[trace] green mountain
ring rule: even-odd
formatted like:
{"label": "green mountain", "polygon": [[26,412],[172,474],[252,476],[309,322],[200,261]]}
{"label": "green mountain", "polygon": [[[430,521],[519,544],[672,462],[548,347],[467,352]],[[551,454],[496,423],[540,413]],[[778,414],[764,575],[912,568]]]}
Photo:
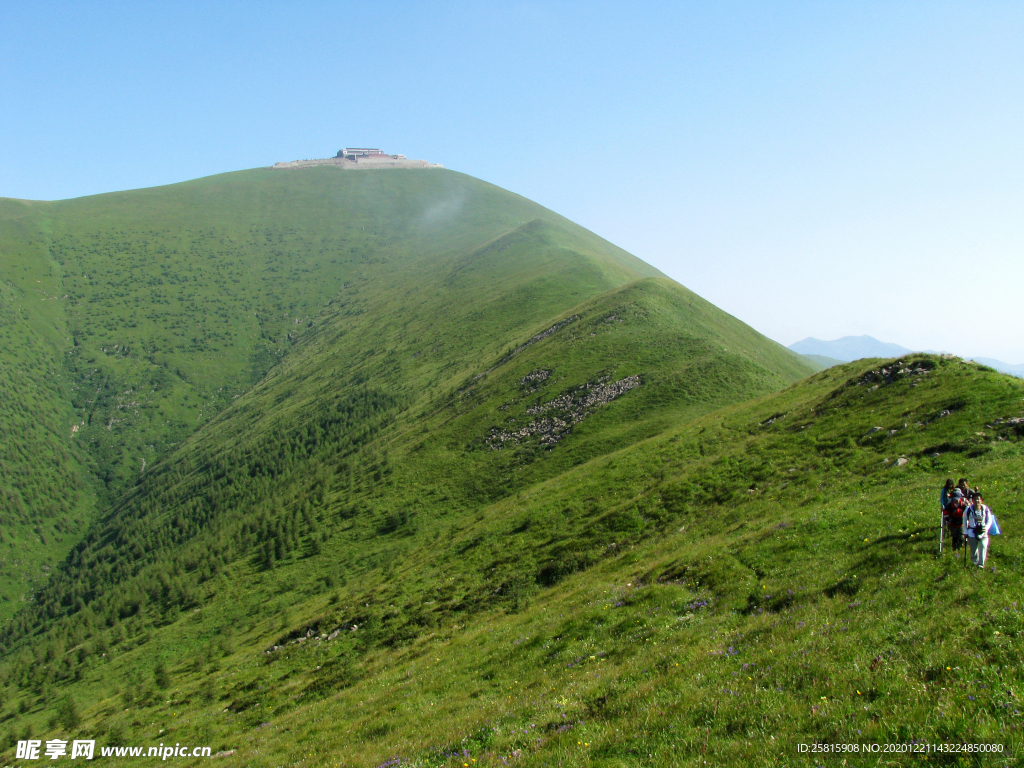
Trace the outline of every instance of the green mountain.
{"label": "green mountain", "polygon": [[249,170],[162,188],[53,203],[4,203],[4,334],[28,342],[4,344],[3,471],[10,525],[6,524],[8,614],[2,632],[2,727],[11,760],[18,738],[96,738],[99,745],[208,745],[228,765],[655,765],[793,762],[800,741],[949,741],[964,734],[1019,750],[1020,720],[1013,708],[1022,673],[1012,647],[1019,623],[1020,548],[1009,535],[993,543],[992,572],[965,571],[961,560],[934,558],[936,488],[946,473],[982,481],[1006,531],[1013,531],[1022,473],[1021,382],[958,360],[921,356],[897,362],[861,361],[813,375],[803,361],[626,253],[539,206],[467,176],[440,170]]}
{"label": "green mountain", "polygon": [[[82,527],[110,510],[166,457],[239,399],[237,414],[265,410],[261,430],[280,422],[315,422],[337,397],[385,396],[395,414],[418,407],[490,365],[511,347],[590,301],[587,316],[621,306],[624,312],[680,313],[663,332],[656,316],[641,325],[664,345],[681,344],[680,350],[654,354],[666,371],[674,359],[713,358],[721,364],[718,381],[652,383],[637,400],[699,409],[776,388],[805,372],[797,359],[663,277],[655,269],[540,206],[475,179],[446,171],[345,174],[329,167],[295,171],[253,170],[164,187],[50,203],[5,200],[0,207],[3,361],[2,464],[7,556],[0,560],[0,595],[9,616],[82,537]],[[604,376],[621,364],[640,364],[621,348],[641,326],[588,345],[577,368],[554,377]],[[250,426],[238,415],[223,426],[233,434]],[[206,444],[226,446],[215,429]],[[636,283],[627,293],[608,293]]]}

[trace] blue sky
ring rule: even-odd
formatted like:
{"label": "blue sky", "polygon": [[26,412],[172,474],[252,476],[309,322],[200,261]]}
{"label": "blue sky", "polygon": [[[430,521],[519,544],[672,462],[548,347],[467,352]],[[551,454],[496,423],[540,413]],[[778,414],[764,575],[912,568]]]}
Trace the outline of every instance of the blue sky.
{"label": "blue sky", "polygon": [[868,334],[909,347],[1024,361],[1024,66],[1024,5],[1017,3],[866,2],[748,3],[484,3],[150,2],[19,3],[0,0],[0,196],[53,199],[167,183],[285,160],[332,155],[339,147],[366,145],[442,163],[534,199],[624,247],[767,335],[787,345],[802,338]]}

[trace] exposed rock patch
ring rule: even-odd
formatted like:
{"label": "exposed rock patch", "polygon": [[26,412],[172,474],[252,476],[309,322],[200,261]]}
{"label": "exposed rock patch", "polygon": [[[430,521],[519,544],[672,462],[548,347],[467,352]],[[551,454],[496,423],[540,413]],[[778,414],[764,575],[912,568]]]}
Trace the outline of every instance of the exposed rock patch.
{"label": "exposed rock patch", "polygon": [[542,383],[546,381],[551,376],[552,370],[538,369],[528,374],[518,382],[520,386],[526,388],[530,392],[536,391]]}
{"label": "exposed rock patch", "polygon": [[1005,419],[999,418],[996,419],[988,425],[991,428],[996,428],[1002,426],[1011,426],[1024,425],[1024,417],[1017,417],[1013,418],[1009,418]]}
{"label": "exposed rock patch", "polygon": [[1013,417],[1009,418],[998,418],[986,426],[997,431],[997,440],[1006,440],[1008,435],[1013,435],[1019,438],[1024,438],[1024,417]]}
{"label": "exposed rock patch", "polygon": [[608,384],[607,377],[580,386],[546,403],[530,407],[526,412],[530,416],[541,417],[518,429],[509,431],[493,427],[485,441],[492,450],[500,450],[507,444],[515,445],[538,436],[542,446],[551,448],[570,432],[574,426],[582,421],[598,407],[608,403],[626,392],[641,385],[639,375],[634,375]]}
{"label": "exposed rock patch", "polygon": [[880,386],[887,385],[904,378],[924,376],[935,366],[928,361],[919,361],[906,364],[902,361],[898,361],[891,366],[885,367],[867,372],[858,382],[862,385],[872,385],[868,391],[873,391]]}
{"label": "exposed rock patch", "polygon": [[318,633],[312,629],[307,630],[305,634],[282,643],[273,645],[263,652],[268,655],[291,646],[300,645],[308,643],[313,644],[318,644],[336,639],[343,631],[349,631],[354,632],[358,630],[359,624],[344,624],[335,629],[330,634],[324,633]]}

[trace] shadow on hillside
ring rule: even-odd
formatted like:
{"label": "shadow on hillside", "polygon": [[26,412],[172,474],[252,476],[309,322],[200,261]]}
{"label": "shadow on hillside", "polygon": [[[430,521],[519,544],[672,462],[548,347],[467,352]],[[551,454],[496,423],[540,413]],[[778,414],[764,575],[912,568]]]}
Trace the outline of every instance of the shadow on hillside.
{"label": "shadow on hillside", "polygon": [[927,545],[930,541],[927,537],[931,529],[920,527],[901,533],[882,536],[868,543],[863,550],[863,556],[850,566],[850,575],[844,576],[834,584],[825,588],[821,591],[830,598],[841,596],[853,596],[859,591],[862,582],[866,576],[880,576],[923,554],[921,545]]}

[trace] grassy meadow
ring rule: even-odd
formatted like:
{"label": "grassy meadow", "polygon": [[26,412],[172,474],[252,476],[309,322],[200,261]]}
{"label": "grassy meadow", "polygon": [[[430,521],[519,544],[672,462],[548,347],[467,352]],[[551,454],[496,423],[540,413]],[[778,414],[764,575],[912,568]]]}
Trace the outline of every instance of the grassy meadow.
{"label": "grassy meadow", "polygon": [[[108,647],[107,656],[87,655],[73,690],[82,730],[117,743],[207,743],[240,765],[445,765],[542,765],[817,764],[795,747],[810,742],[951,742],[966,738],[1004,746],[1003,757],[930,755],[936,764],[1012,764],[1020,749],[1019,660],[1021,548],[1015,537],[1022,481],[1020,436],[1013,428],[988,425],[1021,412],[1022,383],[957,360],[921,359],[915,374],[872,389],[884,361],[851,363],[749,404],[730,406],[586,463],[470,513],[420,523],[414,531],[344,527],[328,538],[321,554],[296,557],[271,567],[239,560],[204,584],[195,609]],[[936,490],[944,476],[962,474],[981,484],[1007,535],[995,538],[987,570],[968,569],[949,553],[937,558]],[[20,727],[54,716],[46,706],[17,718]],[[894,756],[889,764],[908,764],[921,756]]]}

